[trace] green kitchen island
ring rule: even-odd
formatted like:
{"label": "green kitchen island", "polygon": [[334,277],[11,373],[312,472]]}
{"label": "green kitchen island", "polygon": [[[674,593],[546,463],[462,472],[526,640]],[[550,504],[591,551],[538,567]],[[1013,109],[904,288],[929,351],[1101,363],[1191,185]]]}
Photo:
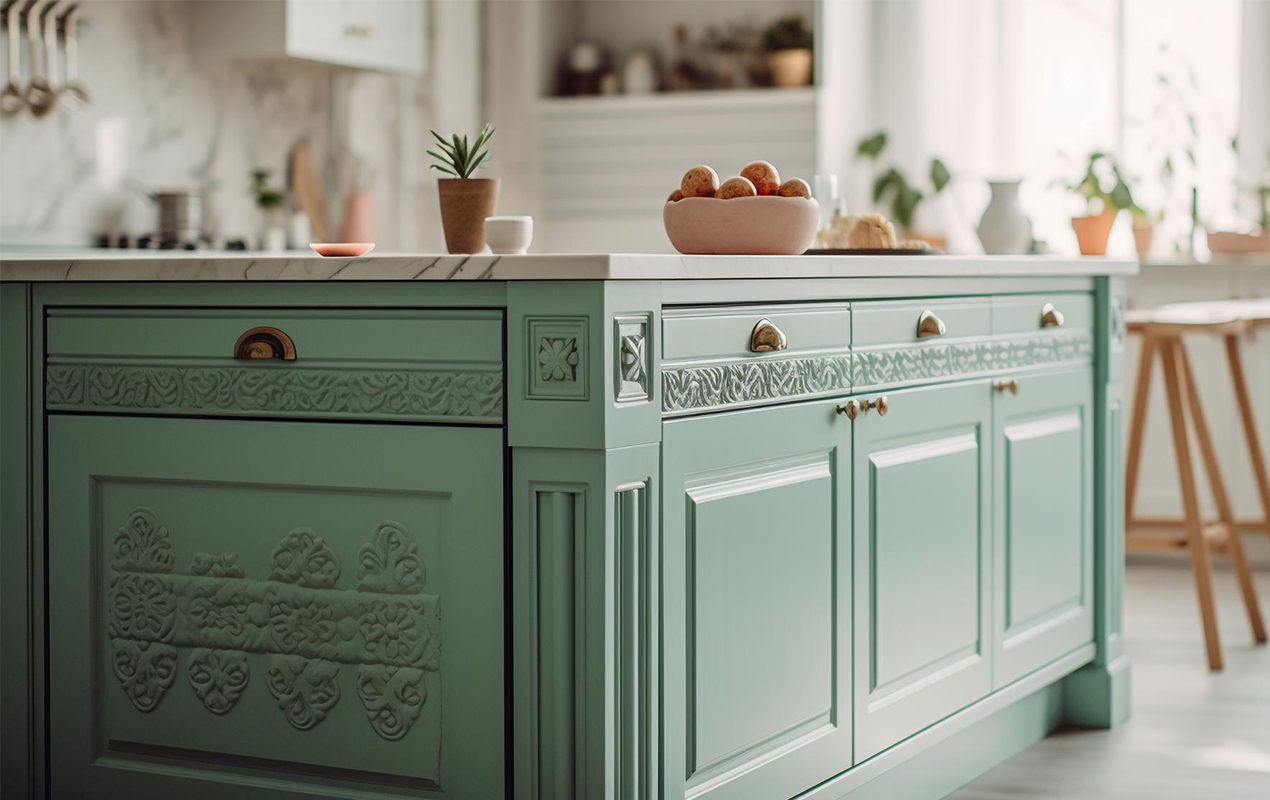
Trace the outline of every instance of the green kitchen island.
{"label": "green kitchen island", "polygon": [[1128,717],[1129,671],[1122,644],[1121,456],[1124,278],[1135,262],[987,257],[372,256],[355,259],[110,254],[80,258],[13,256],[0,259],[2,351],[3,786],[5,797],[252,799],[339,797],[552,800],[815,800],[940,797],[1063,724],[1108,727]]}

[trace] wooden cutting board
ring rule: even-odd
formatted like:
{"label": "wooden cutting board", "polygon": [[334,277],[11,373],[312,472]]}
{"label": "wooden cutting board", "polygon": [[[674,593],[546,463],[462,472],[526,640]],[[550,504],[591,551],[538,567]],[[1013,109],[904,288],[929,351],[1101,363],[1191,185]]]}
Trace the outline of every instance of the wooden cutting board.
{"label": "wooden cutting board", "polygon": [[290,186],[292,194],[298,207],[307,214],[314,237],[320,242],[329,242],[331,234],[325,201],[317,172],[314,166],[310,145],[305,141],[301,141],[294,146],[290,156],[289,168]]}

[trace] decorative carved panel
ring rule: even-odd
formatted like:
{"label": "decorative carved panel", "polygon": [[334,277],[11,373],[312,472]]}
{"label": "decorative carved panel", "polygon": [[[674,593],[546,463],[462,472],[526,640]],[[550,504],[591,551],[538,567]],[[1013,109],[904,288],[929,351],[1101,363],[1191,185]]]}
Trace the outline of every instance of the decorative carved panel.
{"label": "decorative carved panel", "polygon": [[527,319],[528,333],[527,373],[528,377],[527,398],[534,399],[586,400],[589,396],[587,362],[588,358],[587,317],[532,317]]}
{"label": "decorative carved panel", "polygon": [[232,711],[251,679],[249,654],[264,654],[267,662],[266,686],[290,724],[301,731],[315,727],[341,698],[337,679],[344,663],[358,667],[357,692],[373,729],[388,741],[403,738],[421,714],[427,697],[423,673],[439,670],[441,643],[439,597],[423,592],[424,566],[416,544],[400,524],[384,521],[360,550],[356,590],[338,588],[342,570],[337,556],[313,530],[298,527],[283,537],[271,555],[268,580],[249,579],[234,553],[195,553],[188,572],[176,572],[169,531],[149,509],[137,508],[113,539],[106,612],[107,629],[114,649],[112,669],[137,711],[154,711],[176,679],[179,651],[187,651],[188,683],[208,711],[220,715]]}
{"label": "decorative carved panel", "polygon": [[615,343],[616,401],[621,402],[635,402],[648,400],[650,396],[651,352],[648,333],[651,322],[651,315],[646,314],[620,315],[615,318]]}

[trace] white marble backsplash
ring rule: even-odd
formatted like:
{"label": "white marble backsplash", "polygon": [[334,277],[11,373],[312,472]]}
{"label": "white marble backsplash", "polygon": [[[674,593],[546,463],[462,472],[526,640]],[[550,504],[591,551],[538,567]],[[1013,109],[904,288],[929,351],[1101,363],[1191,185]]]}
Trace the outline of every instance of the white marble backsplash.
{"label": "white marble backsplash", "polygon": [[275,185],[285,185],[287,156],[296,141],[307,139],[313,148],[335,231],[342,213],[345,171],[336,168],[351,152],[363,166],[362,176],[374,200],[377,240],[383,249],[436,250],[441,245],[434,190],[418,159],[425,143],[412,141],[433,119],[429,79],[344,70],[292,59],[251,60],[192,54],[181,0],[83,0],[80,40],[81,72],[92,102],[83,114],[60,108],[38,121],[28,113],[0,120],[0,245],[32,240],[72,244],[102,232],[135,235],[154,231],[156,213],[143,188],[194,183],[205,185],[205,227],[222,239],[256,239],[262,219],[249,188],[252,168],[271,168]]}

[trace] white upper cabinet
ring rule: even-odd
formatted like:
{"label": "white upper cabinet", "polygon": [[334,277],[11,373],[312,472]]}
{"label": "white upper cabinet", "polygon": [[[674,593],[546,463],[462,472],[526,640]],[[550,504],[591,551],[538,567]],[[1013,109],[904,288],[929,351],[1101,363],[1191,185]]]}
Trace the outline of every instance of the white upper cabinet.
{"label": "white upper cabinet", "polygon": [[425,39],[424,0],[245,0],[233,3],[201,0],[191,5],[191,37],[201,54],[260,57],[285,56],[350,67],[391,72],[417,74],[423,71]]}

